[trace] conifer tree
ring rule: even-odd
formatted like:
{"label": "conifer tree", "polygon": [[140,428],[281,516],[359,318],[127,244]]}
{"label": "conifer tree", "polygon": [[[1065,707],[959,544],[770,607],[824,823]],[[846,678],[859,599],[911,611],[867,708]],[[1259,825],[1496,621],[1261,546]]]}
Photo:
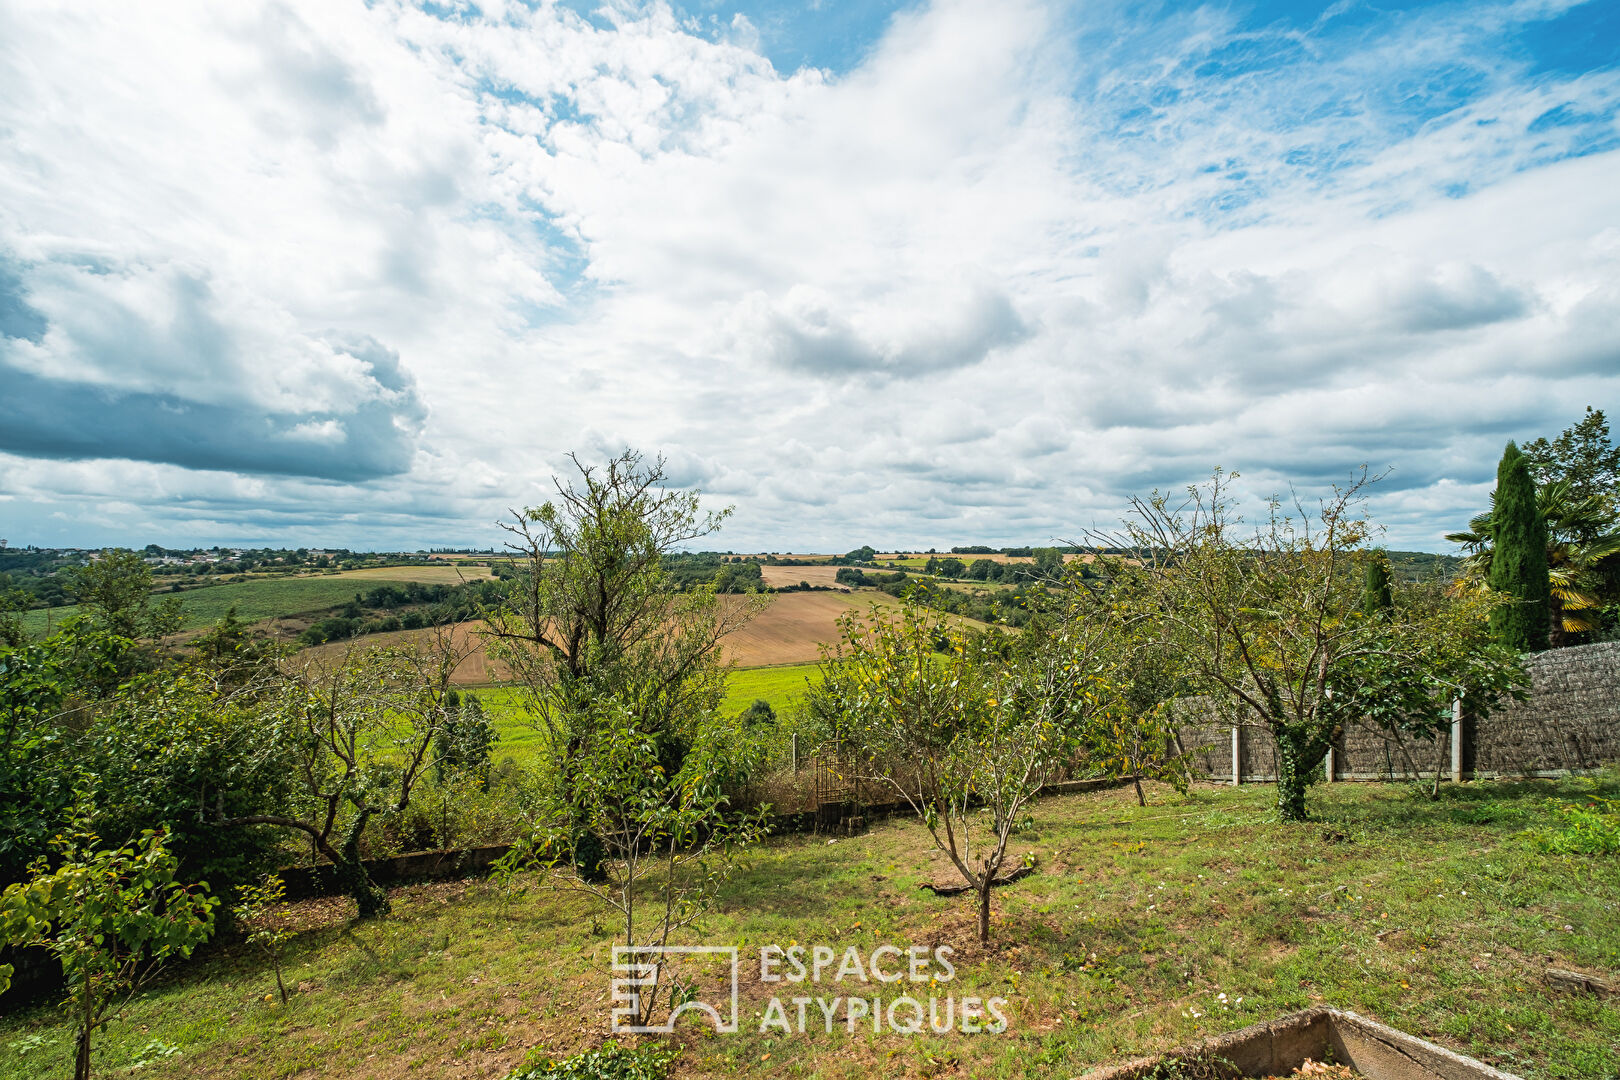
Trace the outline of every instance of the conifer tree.
{"label": "conifer tree", "polygon": [[1362,613],[1369,617],[1393,608],[1393,604],[1387,559],[1382,552],[1374,552],[1366,565],[1364,590],[1362,602]]}
{"label": "conifer tree", "polygon": [[1535,488],[1527,463],[1517,446],[1510,440],[1500,461],[1492,524],[1495,548],[1488,580],[1492,590],[1512,597],[1516,602],[1495,609],[1490,616],[1493,636],[1499,641],[1523,652],[1543,651],[1549,647],[1549,585],[1546,524],[1537,506]]}

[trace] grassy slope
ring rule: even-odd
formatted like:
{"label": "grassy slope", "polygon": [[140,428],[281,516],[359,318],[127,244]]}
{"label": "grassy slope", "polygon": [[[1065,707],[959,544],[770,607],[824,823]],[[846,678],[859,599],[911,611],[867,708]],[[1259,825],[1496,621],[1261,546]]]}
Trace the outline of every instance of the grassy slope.
{"label": "grassy slope", "polygon": [[[1016,837],[1016,849],[1039,852],[1042,872],[997,894],[992,948],[974,945],[967,901],[919,892],[919,881],[945,872],[916,822],[892,819],[853,839],[784,837],[749,855],[694,941],[743,944],[819,942],[869,951],[879,943],[951,943],[958,951],[954,994],[1009,998],[1006,1035],[923,1037],[819,1032],[785,1039],[756,1033],[767,992],[744,970],[743,1032],[719,1037],[682,1026],[678,1077],[1075,1076],[1092,1064],[1177,1045],[1324,1001],[1375,1017],[1533,1079],[1612,1077],[1620,1066],[1620,1012],[1594,998],[1551,994],[1540,977],[1548,964],[1610,974],[1620,967],[1620,867],[1614,859],[1543,856],[1520,833],[1551,818],[1545,799],[1557,785],[1466,785],[1432,804],[1397,786],[1344,785],[1312,790],[1322,822],[1284,827],[1269,818],[1270,787],[1198,788],[1188,800],[1155,788],[1151,806],[1138,810],[1128,789],[1046,800],[1035,807],[1036,831]],[[268,999],[274,979],[262,958],[243,946],[216,951],[137,999],[101,1039],[108,1073],[128,1066],[154,1040],[179,1051],[140,1070],[144,1077],[417,1076],[500,1077],[535,1044],[569,1052],[599,1042],[607,1023],[608,954],[612,922],[582,899],[537,889],[509,897],[478,881],[396,890],[394,918],[345,928],[338,903],[303,909],[311,927],[288,948],[287,975],[298,990],[289,1008]],[[0,1020],[0,1075],[22,1079],[60,1076],[70,1058],[70,1039],[54,1010],[43,1007]],[[826,983],[808,992],[834,996],[849,986]]]}
{"label": "grassy slope", "polygon": [[[356,595],[384,583],[420,581],[427,583],[456,584],[459,580],[453,567],[401,566],[305,577],[268,577],[198,588],[177,593],[157,593],[156,600],[178,595],[182,602],[186,629],[196,629],[218,621],[234,605],[238,618],[246,622],[319,610],[347,603]],[[78,610],[74,606],[27,612],[24,617],[27,632],[38,635]],[[488,575],[484,568],[466,568],[466,580]]]}

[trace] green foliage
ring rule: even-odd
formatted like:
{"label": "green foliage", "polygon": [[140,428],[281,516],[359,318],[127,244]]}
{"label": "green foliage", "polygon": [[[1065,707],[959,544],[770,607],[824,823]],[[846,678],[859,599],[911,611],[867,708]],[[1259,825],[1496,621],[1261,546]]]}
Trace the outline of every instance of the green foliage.
{"label": "green foliage", "polygon": [[741,715],[742,724],[748,729],[763,729],[774,728],[777,723],[777,714],[768,701],[757,699]]}
{"label": "green foliage", "polygon": [[679,1053],[678,1047],[655,1043],[632,1047],[617,1043],[609,1043],[599,1048],[557,1059],[541,1051],[531,1051],[522,1065],[508,1076],[507,1080],[666,1080]]}
{"label": "green foliage", "polygon": [[1526,444],[1522,451],[1532,475],[1538,484],[1566,481],[1571,485],[1575,498],[1603,498],[1612,508],[1620,498],[1620,448],[1611,441],[1609,425],[1604,412],[1588,406],[1582,419],[1550,442],[1544,436]]}
{"label": "green foliage", "polygon": [[[669,734],[652,733],[639,708],[645,694],[636,691],[592,700],[582,724],[576,725],[570,758],[571,782],[557,803],[553,817],[534,837],[535,858],[541,865],[559,872],[559,886],[588,894],[615,913],[625,945],[662,945],[709,910],[739,853],[766,835],[764,810],[751,814],[729,811],[726,787],[747,777],[758,764],[764,744],[738,717],[724,717],[708,712],[697,718],[675,768],[663,745]],[[657,972],[650,990],[636,990],[636,1024],[648,1024],[672,988],[660,986]],[[588,857],[578,850],[582,841],[593,845]]]}
{"label": "green foliage", "polygon": [[77,595],[80,608],[92,617],[111,634],[127,638],[159,638],[177,630],[180,624],[179,600],[174,598],[152,603],[152,571],[141,555],[125,549],[107,549],[87,565],[77,569],[70,575],[72,591]]}
{"label": "green foliage", "polygon": [[492,721],[486,713],[479,698],[471,693],[463,698],[453,690],[447,698],[446,715],[434,739],[435,774],[442,784],[451,774],[462,774],[474,778],[481,788],[488,790],[492,749],[500,739]]}
{"label": "green foliage", "polygon": [[1387,558],[1384,553],[1375,551],[1370,554],[1366,561],[1365,580],[1361,609],[1361,613],[1365,616],[1371,617],[1390,610],[1394,605],[1391,591],[1389,565]]}
{"label": "green foliage", "polygon": [[[186,956],[211,933],[218,899],[206,894],[206,885],[189,886],[175,881],[178,863],[165,847],[165,834],[145,830],[138,842],[119,848],[102,848],[97,836],[80,826],[56,841],[56,869],[43,857],[34,864],[29,882],[9,885],[0,897],[0,940],[13,946],[46,948],[60,961],[67,986],[66,1007],[77,1030],[76,1078],[89,1078],[92,1035],[109,1021],[119,1003],[139,989],[165,960],[174,955]],[[8,985],[11,969],[0,967],[0,991]]]}
{"label": "green foliage", "polygon": [[937,849],[946,855],[978,898],[980,941],[989,940],[989,891],[1005,860],[1008,841],[1038,789],[1073,756],[1078,730],[1097,698],[1094,675],[1067,650],[1067,641],[1029,634],[1010,644],[995,632],[967,632],[919,604],[908,604],[893,614],[876,608],[863,620],[850,613],[841,620],[841,643],[822,663],[823,685],[814,695],[812,711],[828,729],[821,735],[851,770],[901,796],[927,825]]}
{"label": "green foliage", "polygon": [[1491,521],[1494,550],[1488,578],[1491,589],[1513,602],[1497,607],[1491,614],[1491,630],[1498,641],[1521,652],[1541,651],[1548,647],[1550,586],[1548,572],[1546,523],[1537,505],[1535,490],[1526,461],[1513,442],[1508,443],[1500,464]]}
{"label": "green foliage", "polygon": [[281,957],[284,945],[295,936],[294,932],[275,921],[287,917],[288,910],[285,906],[285,887],[281,877],[268,874],[259,884],[239,886],[235,917],[248,929],[247,941],[260,948],[273,965],[281,1002],[286,1005],[288,997],[281,971]]}
{"label": "green foliage", "polygon": [[1592,795],[1583,801],[1555,803],[1554,808],[1559,820],[1555,827],[1530,831],[1530,835],[1541,851],[1565,855],[1620,855],[1620,800]]}
{"label": "green foliage", "polygon": [[1227,723],[1264,723],[1277,744],[1279,815],[1285,820],[1304,820],[1306,792],[1330,746],[1347,724],[1365,719],[1371,709],[1423,711],[1432,726],[1444,685],[1460,681],[1457,665],[1480,676],[1483,686],[1511,673],[1494,658],[1472,668],[1454,652],[1455,636],[1431,648],[1428,615],[1398,607],[1375,619],[1360,614],[1364,593],[1361,550],[1370,526],[1359,516],[1366,476],[1326,499],[1316,515],[1287,514],[1273,501],[1267,522],[1245,536],[1228,498],[1229,479],[1218,471],[1209,485],[1191,489],[1185,502],[1173,503],[1164,495],[1136,504],[1137,519],[1113,548],[1137,552],[1128,559],[1097,551],[1102,584],[1072,579],[1079,617],[1117,626],[1116,635],[1139,642],[1136,650],[1176,672],[1178,694],[1203,694]]}
{"label": "green foliage", "polygon": [[120,658],[126,653],[131,643],[95,627],[83,618],[72,620],[49,640],[0,650],[0,884],[19,881],[30,861],[45,851],[50,839],[66,824],[87,764],[79,758],[72,727],[62,722],[61,714],[72,700],[86,706],[115,688]]}
{"label": "green foliage", "polygon": [[166,849],[176,862],[179,881],[250,882],[273,866],[278,857],[278,836],[266,828],[238,829],[218,825],[217,818],[275,813],[293,796],[294,756],[284,744],[266,738],[260,710],[264,704],[256,688],[220,687],[214,670],[193,667],[165,669],[133,679],[105,704],[74,743],[74,756],[86,775],[94,778],[94,812],[97,829],[107,836],[132,836],[144,829],[164,829]]}

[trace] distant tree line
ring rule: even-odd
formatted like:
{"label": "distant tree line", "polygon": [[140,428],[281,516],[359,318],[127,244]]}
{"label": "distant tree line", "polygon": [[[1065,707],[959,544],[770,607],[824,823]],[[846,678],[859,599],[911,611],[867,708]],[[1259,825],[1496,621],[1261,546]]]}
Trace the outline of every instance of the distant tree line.
{"label": "distant tree line", "polygon": [[354,600],[315,622],[297,637],[300,645],[317,645],[371,634],[420,629],[479,618],[482,608],[499,603],[505,591],[500,580],[483,580],[458,584],[388,583],[355,595]]}

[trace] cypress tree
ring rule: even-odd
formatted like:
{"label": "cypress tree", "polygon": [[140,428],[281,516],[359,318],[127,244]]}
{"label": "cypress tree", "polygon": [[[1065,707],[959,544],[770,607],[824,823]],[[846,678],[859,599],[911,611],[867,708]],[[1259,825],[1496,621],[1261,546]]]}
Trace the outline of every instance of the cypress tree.
{"label": "cypress tree", "polygon": [[1494,547],[1488,581],[1493,590],[1513,598],[1515,602],[1495,609],[1490,616],[1491,632],[1497,640],[1522,652],[1542,651],[1549,647],[1550,596],[1546,524],[1537,507],[1535,488],[1526,461],[1516,445],[1509,441],[1500,463],[1491,523]]}
{"label": "cypress tree", "polygon": [[1387,559],[1382,552],[1374,552],[1367,563],[1362,604],[1362,614],[1370,617],[1393,608],[1393,604]]}

